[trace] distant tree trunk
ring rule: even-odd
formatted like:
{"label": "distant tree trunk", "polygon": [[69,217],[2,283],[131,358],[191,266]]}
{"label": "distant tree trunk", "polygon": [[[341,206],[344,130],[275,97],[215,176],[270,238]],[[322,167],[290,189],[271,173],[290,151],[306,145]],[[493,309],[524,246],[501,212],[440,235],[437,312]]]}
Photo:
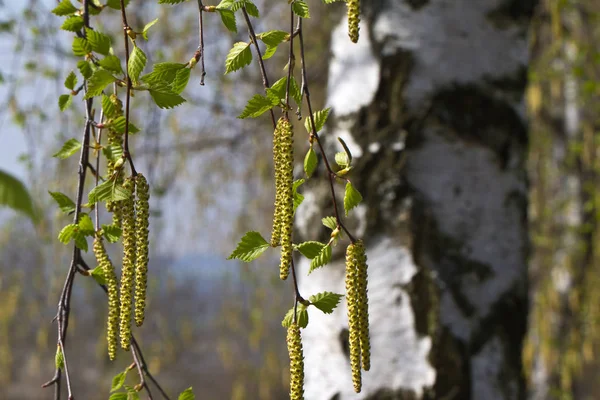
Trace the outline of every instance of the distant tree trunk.
{"label": "distant tree trunk", "polygon": [[[536,0],[381,0],[364,3],[359,44],[353,45],[347,37],[345,20],[333,30],[328,99],[334,111],[325,135],[332,150],[337,136],[343,137],[357,159],[351,178],[364,196],[364,202],[348,219],[350,226],[367,243],[372,349],[371,372],[364,373],[362,394],[353,394],[346,342],[346,307],[339,307],[332,316],[310,311],[311,322],[303,334],[306,362],[306,400],[385,399],[411,399],[510,400],[526,398],[521,353],[527,323],[528,295],[527,257],[528,253],[526,154],[528,139],[523,98],[527,77],[528,50],[527,31]],[[325,209],[331,212],[331,200],[323,179],[310,188],[298,213],[301,238],[325,234],[319,223]],[[337,246],[333,263],[300,280],[302,294],[310,295],[323,290],[344,293],[343,246]],[[308,263],[299,262],[301,277],[308,272]]]}

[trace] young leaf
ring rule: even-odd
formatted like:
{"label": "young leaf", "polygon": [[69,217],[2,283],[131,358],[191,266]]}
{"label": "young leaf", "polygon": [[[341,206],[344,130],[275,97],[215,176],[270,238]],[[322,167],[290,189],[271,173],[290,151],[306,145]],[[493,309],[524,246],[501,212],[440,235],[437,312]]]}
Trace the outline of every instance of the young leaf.
{"label": "young leaf", "polygon": [[344,140],[340,137],[337,137],[338,140],[342,146],[347,156],[348,160],[348,166],[351,164],[352,160],[352,155],[347,145]]}
{"label": "young leaf", "polygon": [[100,201],[116,201],[128,199],[131,195],[130,191],[110,180],[108,180],[93,188],[88,195],[88,203],[93,204]]}
{"label": "young leaf", "polygon": [[228,30],[232,32],[237,33],[236,19],[233,11],[226,9],[219,9],[217,6],[217,11],[219,12],[221,19],[224,25]]}
{"label": "young leaf", "polygon": [[277,46],[289,37],[289,33],[281,30],[272,30],[256,35],[256,37],[264,42],[268,46]]}
{"label": "young leaf", "polygon": [[351,182],[347,182],[345,190],[344,201],[344,207],[346,216],[348,215],[349,211],[358,205],[362,200],[362,195],[354,187]]}
{"label": "young leaf", "polygon": [[74,7],[70,1],[71,0],[62,0],[51,12],[56,15],[59,16],[66,16],[74,13],[78,10],[75,6]]}
{"label": "young leaf", "polygon": [[76,153],[81,147],[81,143],[77,140],[73,138],[68,140],[63,144],[63,145],[61,149],[53,155],[53,157],[61,159],[65,159]]}
{"label": "young leaf", "polygon": [[298,187],[302,185],[305,181],[304,179],[299,179],[295,181],[294,180],[292,190],[293,188],[293,208],[294,212],[295,212],[297,208],[303,201],[305,197],[297,191]]}
{"label": "young leaf", "polygon": [[128,397],[128,393],[124,392],[116,392],[118,393],[113,393],[109,398],[109,400],[129,400]]}
{"label": "young leaf", "polygon": [[331,260],[332,254],[332,247],[328,245],[328,246],[323,247],[323,248],[319,254],[314,258],[312,260],[309,271],[309,274],[313,272],[314,270],[327,264]]}
{"label": "young leaf", "polygon": [[71,32],[75,32],[79,31],[83,28],[84,24],[83,18],[80,16],[69,16],[63,23],[61,27],[61,30],[69,31]]}
{"label": "young leaf", "polygon": [[304,242],[299,244],[295,247],[299,252],[309,259],[313,259],[319,255],[323,249],[327,245],[317,241],[310,241]]}
{"label": "young leaf", "polygon": [[118,80],[111,73],[107,71],[102,69],[97,69],[88,80],[88,89],[85,98],[90,98],[101,94],[104,89],[110,84]]}
{"label": "young leaf", "polygon": [[109,55],[111,42],[110,37],[105,34],[89,28],[86,28],[86,38],[90,45],[92,50],[96,52],[105,56]]}
{"label": "young leaf", "polygon": [[113,55],[109,55],[99,61],[99,65],[103,68],[110,71],[115,73],[120,74],[123,72],[120,59],[117,56]]}
{"label": "young leaf", "polygon": [[93,71],[88,61],[80,60],[82,61],[78,61],[77,66],[77,67],[82,75],[85,79],[89,79],[92,75]]}
{"label": "young leaf", "polygon": [[349,158],[346,152],[339,152],[335,154],[335,160],[338,165],[341,168],[347,168],[349,165]]}
{"label": "young leaf", "polygon": [[246,262],[252,261],[259,257],[269,246],[269,244],[258,232],[250,231],[244,235],[234,251],[232,253],[227,259],[239,259]]}
{"label": "young leaf", "polygon": [[60,346],[58,344],[55,356],[55,365],[57,369],[63,369],[64,367],[64,357]]}
{"label": "young leaf", "polygon": [[[323,127],[328,117],[331,108],[325,108],[327,109],[317,111],[313,113],[313,117],[316,127],[316,132],[319,132]],[[308,115],[305,119],[305,127],[308,133],[312,133],[310,117]]]}
{"label": "young leaf", "polygon": [[173,108],[187,101],[182,97],[172,91],[170,87],[163,84],[156,84],[158,85],[153,85],[149,92],[156,105],[160,108],[164,109],[168,109]]}
{"label": "young leaf", "polygon": [[[248,14],[256,18],[259,18],[259,11],[255,4],[248,0],[243,0],[243,2],[244,5]],[[242,2],[242,1],[237,0],[240,2]]]}
{"label": "young leaf", "polygon": [[113,225],[107,225],[103,224],[102,227],[103,235],[110,243],[114,243],[118,241],[122,234],[122,230],[120,227]]}
{"label": "young leaf", "polygon": [[148,32],[151,27],[158,22],[158,18],[157,18],[152,21],[146,24],[143,29],[142,34],[143,38],[146,40],[148,40]]}
{"label": "young leaf", "polygon": [[236,71],[251,63],[252,59],[252,55],[250,47],[250,43],[241,42],[237,42],[229,52],[226,58],[225,65],[226,69],[225,74]]}
{"label": "young leaf", "polygon": [[147,60],[145,53],[137,46],[134,47],[130,55],[128,66],[128,74],[133,83],[137,84],[141,73],[145,67]]}
{"label": "young leaf", "polygon": [[277,46],[267,46],[267,47],[262,57],[263,60],[266,60],[272,57],[275,53],[277,49]]}
{"label": "young leaf", "polygon": [[88,251],[88,245],[87,240],[85,235],[84,235],[80,232],[76,230],[73,235],[73,239],[75,243],[76,247],[86,252]]}
{"label": "young leaf", "polygon": [[172,91],[177,94],[181,94],[187,85],[188,84],[191,72],[191,69],[187,68],[183,68],[185,69],[178,70],[175,79],[171,85]]}
{"label": "young leaf", "polygon": [[99,266],[98,266],[88,271],[90,274],[98,284],[102,285],[106,285],[106,281],[105,276],[103,270],[104,269]]}
{"label": "young leaf", "polygon": [[[125,116],[121,115],[115,119],[111,122],[110,127],[118,133],[123,134],[125,133],[125,124],[126,120]],[[133,123],[129,122],[128,133],[133,134],[137,133],[141,130],[135,126]]]}
{"label": "young leaf", "polygon": [[322,222],[324,226],[328,227],[329,229],[333,230],[337,229],[337,222],[335,217],[329,216],[330,217],[326,217],[322,218]]}
{"label": "young leaf", "polygon": [[295,0],[292,5],[292,9],[295,14],[302,18],[310,18],[309,9],[307,3],[301,0]]}
{"label": "young leaf", "polygon": [[305,157],[304,162],[304,170],[306,174],[307,178],[310,178],[315,170],[317,166],[318,162],[317,156],[312,146],[311,146],[308,151]]}
{"label": "young leaf", "polygon": [[67,76],[65,80],[64,85],[67,89],[72,90],[74,90],[77,83],[77,78],[74,72],[72,70]]}
{"label": "young leaf", "polygon": [[126,370],[121,373],[114,376],[112,380],[111,391],[112,392],[121,388],[125,381],[127,373],[128,370]]}
{"label": "young leaf", "polygon": [[[280,99],[284,99],[287,88],[287,77],[285,77],[280,79],[271,86],[270,90],[277,95]],[[295,100],[297,104],[300,104],[301,92],[299,87],[294,77],[291,78],[290,85],[290,93],[291,97]]]}
{"label": "young leaf", "polygon": [[[301,303],[297,304],[296,316],[298,325],[302,328],[306,328],[308,324],[308,313],[305,305]],[[282,327],[288,328],[293,322],[293,316],[294,308],[291,308],[286,314],[282,322]]]}
{"label": "young leaf", "polygon": [[63,112],[72,104],[72,96],[68,94],[64,94],[59,96],[58,103],[60,111]]}
{"label": "young leaf", "polygon": [[[106,6],[107,4],[107,6],[116,10],[120,10],[121,9],[121,5],[120,0],[107,0]],[[125,0],[124,3],[124,4],[126,8],[129,3],[129,0]]]}
{"label": "young leaf", "polygon": [[153,85],[171,85],[176,78],[178,71],[186,67],[186,64],[178,63],[158,63],[153,66],[153,71],[150,73],[141,77],[141,80],[152,86]]}
{"label": "young leaf", "polygon": [[63,227],[59,233],[58,238],[60,242],[64,244],[68,244],[73,237],[77,228],[77,224],[69,224],[64,227]]}
{"label": "young leaf", "polygon": [[323,292],[315,295],[310,296],[309,299],[312,305],[313,305],[323,312],[327,314],[332,313],[337,306],[343,295],[330,292]]}
{"label": "young leaf", "polygon": [[123,148],[119,145],[105,145],[102,150],[102,151],[106,158],[110,161],[116,162],[118,159],[122,158],[123,152]]}
{"label": "young leaf", "polygon": [[257,94],[250,99],[246,105],[243,111],[238,117],[238,118],[242,119],[250,117],[255,118],[274,107],[277,103],[273,104],[273,100],[264,96]]}
{"label": "young leaf", "polygon": [[89,215],[84,213],[80,215],[80,216],[78,224],[79,232],[83,235],[87,236],[91,236],[95,234],[95,231],[93,223]]}
{"label": "young leaf", "polygon": [[63,213],[68,214],[75,211],[75,203],[66,195],[60,192],[54,192],[48,191],[48,192],[56,202]]}
{"label": "young leaf", "polygon": [[217,10],[229,9],[233,6],[234,2],[234,0],[221,0],[221,1],[216,7]]}
{"label": "young leaf", "polygon": [[77,56],[84,56],[90,52],[91,52],[91,46],[87,40],[83,38],[79,37],[75,37],[72,44],[72,50],[74,55]]}
{"label": "young leaf", "polygon": [[192,387],[189,387],[178,396],[178,400],[195,400],[195,396]]}
{"label": "young leaf", "polygon": [[8,207],[16,211],[24,212],[27,215],[35,222],[37,218],[34,209],[32,200],[26,188],[20,180],[7,173],[0,170],[0,205]]}

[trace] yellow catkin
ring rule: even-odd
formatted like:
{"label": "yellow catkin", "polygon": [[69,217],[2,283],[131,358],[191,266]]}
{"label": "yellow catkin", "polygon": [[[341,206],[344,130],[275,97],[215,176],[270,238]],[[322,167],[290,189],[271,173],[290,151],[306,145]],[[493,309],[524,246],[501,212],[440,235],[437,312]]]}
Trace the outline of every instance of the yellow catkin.
{"label": "yellow catkin", "polygon": [[357,267],[359,287],[358,299],[359,311],[360,333],[361,360],[363,369],[367,372],[370,368],[370,348],[369,325],[368,300],[367,286],[368,282],[367,259],[364,245],[362,239],[355,242],[353,251]]}
{"label": "yellow catkin", "polygon": [[275,197],[273,221],[271,240],[271,247],[278,247],[281,243],[281,182],[281,151],[280,147],[281,137],[281,131],[280,126],[278,123],[273,135],[273,158],[275,178]]}
{"label": "yellow catkin", "polygon": [[[113,214],[113,225],[120,227],[122,218],[121,211],[121,207],[119,202],[112,201],[108,201],[106,205],[108,211]],[[107,134],[109,146],[122,148],[123,143],[123,139],[122,135],[115,131],[111,129],[109,129]],[[110,179],[115,173],[115,167],[116,161],[108,159],[107,164],[107,174]],[[122,184],[124,179],[124,172],[122,167],[117,173],[115,180],[116,184]]]}
{"label": "yellow catkin", "polygon": [[280,187],[280,211],[281,239],[280,277],[283,281],[288,278],[292,256],[292,251],[293,209],[293,135],[292,126],[287,118],[283,117],[278,121],[277,128],[280,137],[279,142],[280,158],[279,169],[281,186]]}
{"label": "yellow catkin", "polygon": [[121,281],[120,302],[120,327],[121,347],[125,350],[129,350],[131,339],[131,320],[132,298],[132,292],[134,280],[135,251],[136,241],[134,204],[135,188],[135,182],[131,177],[126,179],[123,186],[132,193],[131,197],[126,200],[121,200],[122,220],[123,256]]}
{"label": "yellow catkin", "polygon": [[119,302],[118,283],[114,267],[104,247],[101,237],[97,235],[94,240],[93,249],[99,266],[102,270],[106,283],[108,298],[107,338],[109,359],[114,360],[116,356],[119,312]]}
{"label": "yellow catkin", "polygon": [[359,38],[360,5],[359,0],[346,0],[347,7],[348,23],[348,33],[350,38],[352,42],[356,43]]}
{"label": "yellow catkin", "polygon": [[353,384],[355,392],[360,393],[362,384],[361,375],[361,358],[360,327],[360,292],[361,286],[360,282],[358,265],[356,257],[356,249],[354,244],[350,244],[347,248],[346,255],[346,296],[348,313],[349,329],[349,343],[350,361]]}
{"label": "yellow catkin", "polygon": [[148,262],[148,246],[149,242],[148,238],[149,232],[148,228],[149,224],[149,186],[147,180],[142,174],[138,174],[135,179],[137,199],[136,204],[136,221],[135,225],[136,231],[136,262],[135,285],[135,322],[137,326],[143,325],[146,297]]}
{"label": "yellow catkin", "polygon": [[304,368],[303,353],[300,329],[297,324],[294,323],[289,326],[287,333],[287,344],[290,361],[290,400],[299,400],[303,399],[304,385]]}

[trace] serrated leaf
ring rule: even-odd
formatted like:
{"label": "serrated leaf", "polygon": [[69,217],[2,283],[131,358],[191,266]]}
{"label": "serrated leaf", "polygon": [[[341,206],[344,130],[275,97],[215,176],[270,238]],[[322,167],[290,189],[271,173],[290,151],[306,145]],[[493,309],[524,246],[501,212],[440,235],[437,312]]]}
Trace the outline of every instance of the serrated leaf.
{"label": "serrated leaf", "polygon": [[116,145],[107,145],[103,147],[102,151],[106,158],[110,161],[116,162],[119,158],[122,158],[123,152],[123,148],[119,145],[114,144]]}
{"label": "serrated leaf", "polygon": [[82,213],[79,218],[78,226],[80,234],[87,236],[91,236],[95,234],[94,224],[93,223],[89,215],[84,213]]}
{"label": "serrated leaf", "polygon": [[[296,309],[296,317],[298,326],[305,329],[309,322],[307,309],[305,305],[299,302]],[[286,314],[282,322],[282,327],[288,328],[293,322],[293,318],[294,308],[291,308]]]}
{"label": "serrated leaf", "polygon": [[114,376],[112,380],[111,391],[112,392],[121,388],[125,381],[127,373],[127,369],[121,373]]}
{"label": "serrated leaf", "polygon": [[[121,115],[113,120],[110,124],[111,128],[118,133],[123,134],[125,133],[125,128],[126,120],[125,116]],[[139,133],[140,129],[132,123],[130,121],[128,127],[128,132],[131,134]]]}
{"label": "serrated leaf", "polygon": [[60,150],[53,155],[53,157],[61,159],[65,159],[76,153],[81,147],[81,143],[75,139],[71,139],[67,140],[63,145]]}
{"label": "serrated leaf", "polygon": [[194,395],[192,387],[189,387],[178,396],[178,400],[195,400],[195,395]]}
{"label": "serrated leaf", "polygon": [[235,249],[227,259],[239,259],[246,262],[252,261],[259,257],[269,246],[269,244],[258,232],[252,231],[248,231],[242,238]]}
{"label": "serrated leaf", "polygon": [[339,152],[335,154],[335,160],[336,162],[340,168],[344,168],[348,167],[350,161],[348,155],[344,152]]}
{"label": "serrated leaf", "polygon": [[315,295],[310,296],[309,299],[312,305],[313,305],[326,314],[331,314],[337,306],[343,296],[343,295],[330,292],[323,292]]}
{"label": "serrated leaf", "polygon": [[74,6],[72,4],[69,0],[62,0],[51,12],[56,15],[59,16],[66,16],[75,13],[78,9]]}
{"label": "serrated leaf", "polygon": [[77,225],[75,224],[69,224],[64,227],[63,227],[59,233],[58,238],[59,241],[64,244],[68,244],[70,242],[74,235],[76,230],[77,230]]}
{"label": "serrated leaf", "polygon": [[102,110],[104,114],[105,118],[112,119],[117,116],[118,112],[116,111],[118,111],[114,103],[111,101],[109,96],[103,94],[102,99]]}
{"label": "serrated leaf", "polygon": [[363,198],[359,191],[355,189],[351,182],[347,182],[345,190],[344,201],[344,207],[346,216],[348,215],[349,211],[355,207],[361,202]]}
{"label": "serrated leaf", "polygon": [[263,55],[262,54],[262,59],[265,60],[271,58],[275,53],[277,49],[277,46],[267,46],[267,47]]}
{"label": "serrated leaf", "polygon": [[88,245],[87,240],[85,235],[84,235],[80,232],[76,230],[74,233],[73,237],[76,247],[86,252],[88,251]]}
{"label": "serrated leaf", "polygon": [[172,91],[177,94],[181,94],[184,90],[188,84],[191,72],[191,69],[187,68],[183,68],[185,69],[178,70],[175,79],[171,85]]}
{"label": "serrated leaf", "polygon": [[114,243],[118,241],[122,234],[122,230],[120,227],[113,225],[107,225],[103,224],[102,227],[103,235],[110,243]]}
{"label": "serrated leaf", "polygon": [[[326,122],[331,108],[325,108],[327,109],[320,110],[313,113],[313,117],[316,128],[316,132],[318,132],[322,129]],[[305,119],[305,127],[308,133],[312,133],[310,117],[308,115]]]}
{"label": "serrated leaf", "polygon": [[335,217],[329,216],[327,217],[322,218],[322,224],[328,228],[332,230],[338,229],[337,228],[337,221]]}
{"label": "serrated leaf", "polygon": [[[285,99],[285,95],[287,88],[287,77],[285,77],[280,79],[271,86],[270,90],[274,93],[281,99]],[[301,96],[301,91],[294,77],[291,78],[290,85],[290,94],[291,96],[297,104],[300,104]]]}
{"label": "serrated leaf", "polygon": [[128,400],[128,394],[125,392],[116,392],[118,393],[113,393],[109,398],[109,400]]}
{"label": "serrated leaf", "polygon": [[131,197],[131,192],[120,185],[110,180],[108,180],[99,185],[92,189],[88,195],[88,203],[93,204],[100,201],[114,201],[125,200]]}
{"label": "serrated leaf", "polygon": [[68,94],[64,94],[59,96],[58,103],[60,111],[63,112],[72,104],[72,96]]}
{"label": "serrated leaf", "polygon": [[307,152],[307,153],[304,159],[304,170],[306,174],[307,178],[310,178],[314,172],[318,164],[318,159],[316,153],[313,148],[312,145]]}
{"label": "serrated leaf", "polygon": [[217,10],[228,9],[230,9],[234,3],[234,0],[221,0],[221,1],[216,7]]}
{"label": "serrated leaf", "polygon": [[54,192],[48,191],[48,192],[56,202],[63,213],[68,214],[75,211],[75,203],[66,195],[60,192]]}
{"label": "serrated leaf", "polygon": [[89,79],[88,82],[87,92],[85,96],[85,99],[100,95],[105,88],[117,80],[111,73],[107,71],[102,69],[97,69],[92,75]]}
{"label": "serrated leaf", "polygon": [[295,14],[300,17],[305,18],[310,18],[310,16],[309,9],[307,3],[301,0],[295,0],[292,5],[292,9]]}
{"label": "serrated leaf", "polygon": [[313,259],[318,256],[326,245],[326,244],[316,241],[308,241],[299,244],[295,246],[296,250],[297,250],[306,257],[310,259]]}
{"label": "serrated leaf", "polygon": [[63,354],[59,345],[57,345],[57,348],[55,356],[55,367],[58,369],[63,369],[64,367],[64,358]]}
{"label": "serrated leaf", "polygon": [[129,58],[128,69],[128,74],[133,83],[137,84],[139,80],[139,77],[145,66],[147,62],[147,58],[145,54],[138,46],[134,46]]}
{"label": "serrated leaf", "polygon": [[140,79],[150,85],[171,85],[175,79],[178,71],[186,67],[186,64],[178,63],[158,63],[153,66],[153,71],[150,73],[141,77]]}
{"label": "serrated leaf", "polygon": [[109,55],[99,61],[99,65],[103,68],[112,72],[119,74],[123,72],[120,59],[117,56],[113,55]]}
{"label": "serrated leaf", "polygon": [[101,285],[105,285],[106,281],[103,269],[99,266],[98,266],[94,268],[90,270],[89,269],[89,274],[93,277],[96,282]]}
{"label": "serrated leaf", "polygon": [[306,181],[303,179],[299,179],[295,181],[294,181],[292,186],[293,192],[293,208],[294,212],[304,200],[305,196],[299,193],[298,193],[297,189]]}
{"label": "serrated leaf", "polygon": [[72,50],[74,55],[77,56],[84,56],[90,52],[91,52],[91,46],[87,40],[83,38],[79,37],[75,37],[72,44]]}
{"label": "serrated leaf", "polygon": [[219,9],[217,6],[217,11],[219,12],[221,19],[224,25],[228,30],[232,32],[237,33],[237,28],[235,15],[233,11],[226,9]]}
{"label": "serrated leaf", "polygon": [[83,28],[84,24],[83,18],[80,16],[69,16],[63,23],[61,27],[61,30],[69,31],[74,32],[80,31]]}
{"label": "serrated leaf", "polygon": [[30,217],[32,221],[36,222],[37,218],[35,213],[32,200],[28,191],[23,183],[15,177],[1,170],[0,171],[0,205],[8,207],[16,211],[22,212]]}
{"label": "serrated leaf", "polygon": [[74,90],[77,83],[77,77],[73,71],[71,71],[67,76],[65,79],[64,84],[65,87],[70,90]]}
{"label": "serrated leaf", "polygon": [[174,93],[168,85],[162,84],[156,84],[158,85],[153,85],[149,92],[156,105],[160,108],[164,109],[168,109],[173,108],[185,102],[186,100],[178,94]]}
{"label": "serrated leaf", "polygon": [[110,37],[105,34],[89,28],[86,28],[86,37],[93,51],[105,56],[109,55],[110,51],[111,41]]}
{"label": "serrated leaf", "polygon": [[237,117],[241,119],[250,117],[251,118],[255,118],[274,107],[274,105],[272,99],[265,97],[261,95],[257,94],[250,99],[246,105],[242,113]]}
{"label": "serrated leaf", "polygon": [[238,42],[233,45],[226,58],[225,65],[226,69],[225,74],[227,74],[238,70],[250,64],[252,60],[252,55],[250,47],[250,43]]}
{"label": "serrated leaf", "polygon": [[256,5],[250,1],[246,0],[243,1],[243,2],[247,12],[250,16],[252,16],[256,18],[259,18],[259,11]]}
{"label": "serrated leaf", "polygon": [[158,18],[157,18],[152,21],[146,24],[143,29],[142,34],[143,38],[146,40],[148,40],[148,32],[151,27],[158,22]]}
{"label": "serrated leaf", "polygon": [[89,62],[87,61],[82,60],[77,63],[77,67],[82,75],[85,79],[89,79],[92,76],[93,72],[92,68]]}
{"label": "serrated leaf", "polygon": [[332,254],[332,247],[329,245],[324,247],[318,255],[314,258],[312,260],[310,265],[309,274],[313,272],[314,270],[327,264],[331,260]]}

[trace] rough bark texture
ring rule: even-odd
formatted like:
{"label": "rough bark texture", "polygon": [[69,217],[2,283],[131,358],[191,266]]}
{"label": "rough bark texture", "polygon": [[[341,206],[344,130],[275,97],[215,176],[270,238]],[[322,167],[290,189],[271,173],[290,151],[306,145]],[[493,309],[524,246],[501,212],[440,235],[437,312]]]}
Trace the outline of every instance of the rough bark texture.
{"label": "rough bark texture", "polygon": [[[371,372],[364,373],[362,394],[353,394],[347,347],[346,307],[340,306],[332,316],[310,311],[310,325],[303,333],[306,362],[306,400],[386,399],[525,399],[521,352],[527,317],[527,183],[525,165],[527,137],[523,97],[526,82],[528,25],[536,2],[532,0],[376,0],[363,5],[361,36],[356,46],[347,38],[345,20],[333,31],[328,100],[334,111],[326,135],[332,152],[336,135],[345,139],[356,158],[352,179],[364,196],[364,203],[352,212],[348,224],[367,243],[372,349]],[[315,179],[298,214],[300,236],[313,238],[327,233],[319,228],[324,209],[331,215],[331,202],[324,179]],[[303,295],[325,291],[344,292],[343,246],[338,246],[333,263],[300,280]],[[300,276],[307,274],[308,262],[299,261]]]}

